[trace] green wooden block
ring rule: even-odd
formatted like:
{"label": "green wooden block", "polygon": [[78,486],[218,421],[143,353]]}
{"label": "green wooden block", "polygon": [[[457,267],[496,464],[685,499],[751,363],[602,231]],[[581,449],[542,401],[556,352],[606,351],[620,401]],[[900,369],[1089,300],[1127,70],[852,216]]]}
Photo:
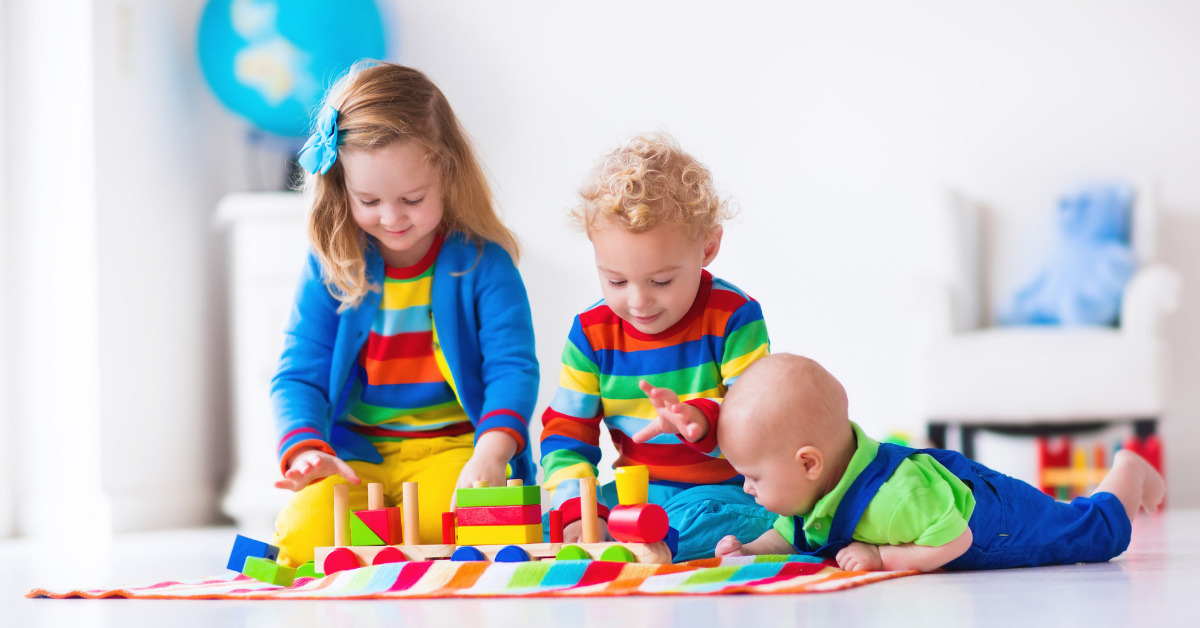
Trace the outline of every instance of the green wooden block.
{"label": "green wooden block", "polygon": [[541,501],[540,486],[536,485],[528,486],[513,486],[478,488],[457,488],[456,506],[461,507],[521,506],[528,505],[540,505]]}
{"label": "green wooden block", "polygon": [[382,546],[387,544],[359,518],[356,514],[352,514],[350,518],[350,546]]}
{"label": "green wooden block", "polygon": [[619,545],[614,545],[604,550],[600,559],[602,561],[630,563],[636,563],[638,558],[626,547]]}
{"label": "green wooden block", "polygon": [[296,575],[296,569],[281,565],[271,560],[250,556],[246,560],[241,573],[247,576],[269,584],[290,587],[294,582]]}
{"label": "green wooden block", "polygon": [[325,574],[316,571],[314,561],[310,561],[300,566],[296,571],[296,578],[306,577],[317,578],[322,578]]}
{"label": "green wooden block", "polygon": [[591,560],[591,556],[582,548],[576,545],[568,545],[561,548],[554,558],[557,560]]}

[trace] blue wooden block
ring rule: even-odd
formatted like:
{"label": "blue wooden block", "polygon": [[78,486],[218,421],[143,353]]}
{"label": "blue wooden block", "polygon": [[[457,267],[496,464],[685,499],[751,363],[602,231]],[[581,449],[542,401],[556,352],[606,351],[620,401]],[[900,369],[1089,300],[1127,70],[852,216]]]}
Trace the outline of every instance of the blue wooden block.
{"label": "blue wooden block", "polygon": [[496,555],[495,562],[505,563],[522,562],[526,562],[530,561],[529,554],[521,547],[513,545],[509,545],[501,549]]}
{"label": "blue wooden block", "polygon": [[227,566],[230,570],[241,572],[246,562],[247,557],[261,558],[271,561],[276,561],[280,550],[278,547],[237,534]]}
{"label": "blue wooden block", "polygon": [[678,553],[679,531],[673,527],[669,527],[667,537],[664,539],[673,558]]}
{"label": "blue wooden block", "polygon": [[487,559],[483,552],[472,546],[462,546],[455,550],[450,559],[452,561],[458,562],[477,561],[486,561]]}

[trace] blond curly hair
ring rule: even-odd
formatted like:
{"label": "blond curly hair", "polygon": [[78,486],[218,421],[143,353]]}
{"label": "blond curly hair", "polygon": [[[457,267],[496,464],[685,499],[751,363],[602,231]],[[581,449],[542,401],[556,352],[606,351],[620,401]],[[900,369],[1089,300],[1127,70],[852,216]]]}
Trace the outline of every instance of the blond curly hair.
{"label": "blond curly hair", "polygon": [[645,232],[664,225],[681,225],[691,239],[706,237],[719,229],[723,221],[733,216],[728,199],[721,198],[715,189],[710,171],[696,159],[682,150],[674,138],[665,133],[639,134],[600,160],[579,192],[583,202],[568,212],[573,227],[590,235],[603,220],[632,232]]}
{"label": "blond curly hair", "polygon": [[[470,142],[443,93],[420,70],[375,60],[356,63],[328,92],[324,101],[338,109],[338,149],[376,150],[395,143],[409,143],[420,148],[441,179],[445,212],[438,230],[445,235],[461,233],[477,245],[481,256],[485,242],[494,242],[506,250],[516,262],[520,256],[516,235],[505,226],[498,214],[490,187]],[[302,187],[310,201],[308,232],[312,248],[322,263],[325,281],[331,294],[341,302],[340,311],[357,306],[368,292],[379,287],[370,285],[366,275],[365,252],[371,238],[357,226],[352,216],[341,159],[336,161],[324,175],[306,173]]]}

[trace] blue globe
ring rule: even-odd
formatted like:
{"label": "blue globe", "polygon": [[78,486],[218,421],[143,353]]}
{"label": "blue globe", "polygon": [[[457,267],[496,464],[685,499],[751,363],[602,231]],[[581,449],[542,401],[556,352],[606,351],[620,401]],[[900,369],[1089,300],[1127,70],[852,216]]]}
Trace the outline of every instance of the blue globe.
{"label": "blue globe", "polygon": [[262,130],[282,136],[301,137],[308,133],[310,117],[330,84],[356,61],[366,58],[383,59],[386,51],[384,26],[374,0],[210,0],[204,8],[198,32],[198,53],[203,73],[211,88],[224,105]]}

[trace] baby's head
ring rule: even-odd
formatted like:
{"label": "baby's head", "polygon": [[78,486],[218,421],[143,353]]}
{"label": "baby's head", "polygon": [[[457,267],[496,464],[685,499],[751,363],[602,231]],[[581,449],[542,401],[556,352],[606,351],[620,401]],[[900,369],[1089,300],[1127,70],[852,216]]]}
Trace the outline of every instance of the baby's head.
{"label": "baby's head", "polygon": [[723,221],[729,217],[728,202],[717,195],[710,172],[666,134],[639,135],[601,160],[580,192],[583,203],[570,212],[575,226],[587,234],[593,245],[605,303],[621,318],[643,333],[652,334],[665,331],[685,316],[693,304],[702,279],[702,269],[714,260],[720,248]]}
{"label": "baby's head", "polygon": [[775,354],[760,359],[747,368],[730,389],[723,402],[718,427],[718,444],[723,455],[745,479],[744,490],[755,497],[758,503],[773,512],[784,515],[804,514],[840,480],[856,448],[856,440],[849,420],[846,392],[839,382],[814,360],[790,354]]}

